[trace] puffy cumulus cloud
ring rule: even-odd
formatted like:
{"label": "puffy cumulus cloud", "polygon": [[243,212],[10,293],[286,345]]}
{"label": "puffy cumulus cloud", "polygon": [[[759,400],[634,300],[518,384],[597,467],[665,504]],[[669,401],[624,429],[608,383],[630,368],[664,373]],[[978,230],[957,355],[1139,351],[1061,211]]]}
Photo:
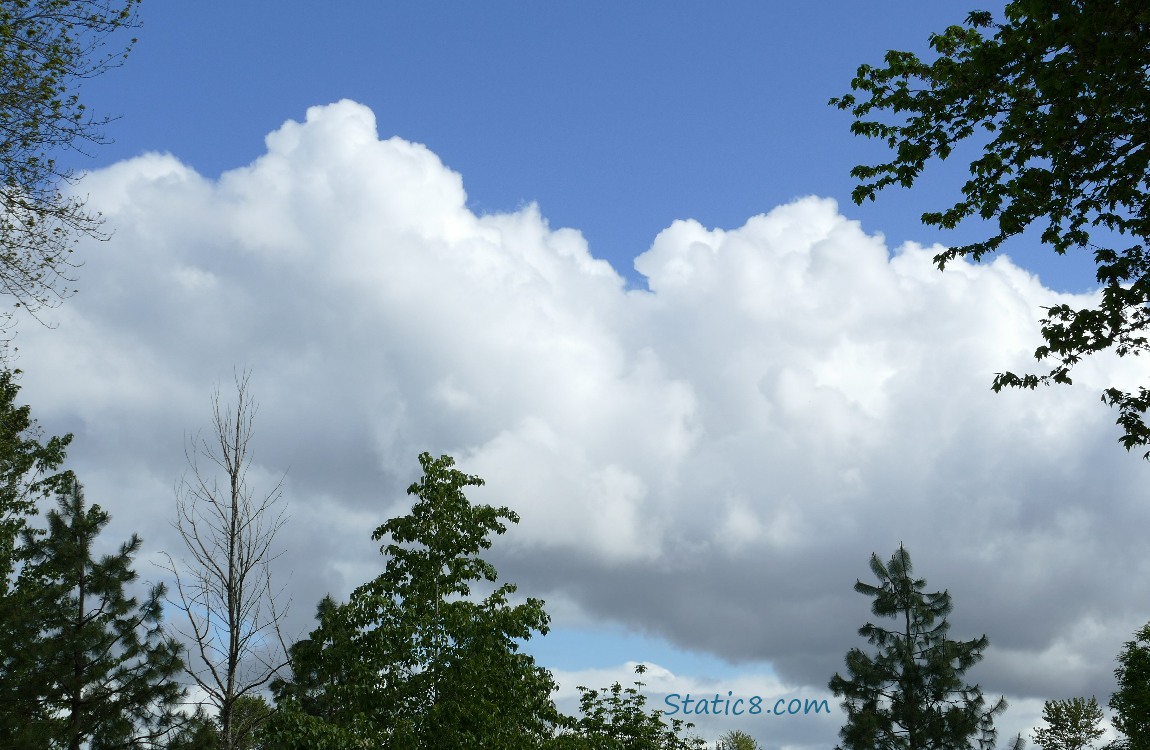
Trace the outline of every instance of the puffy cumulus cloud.
{"label": "puffy cumulus cloud", "polygon": [[463,469],[488,480],[475,499],[510,505],[524,518],[493,550],[502,573],[531,593],[562,600],[570,617],[613,622],[727,659],[769,661],[787,686],[821,689],[871,613],[852,587],[873,551],[886,558],[904,542],[930,585],[953,593],[955,636],[989,635],[994,646],[979,674],[988,690],[1023,697],[1109,693],[1113,656],[1142,619],[1150,585],[1142,532],[1150,518],[1139,480],[1144,467],[1116,446],[1112,416],[1097,401],[1101,386],[1146,378],[1145,363],[1105,358],[1082,364],[1074,387],[993,395],[993,372],[1030,366],[1042,307],[1063,299],[1007,259],[935,270],[932,249],[908,245],[893,251],[826,200],[804,197],[725,231],[682,220],[665,229],[635,262],[649,288],[633,289],[571,229],[552,229],[536,206],[481,216],[468,209],[461,179],[424,146],[397,138],[379,140],[371,111],[347,101],[316,108],[267,137],[267,152],[248,165],[208,181],[170,155],[148,154],[87,175],[81,186],[116,234],[109,244],[85,247],[79,294],[59,310],[54,331],[25,326],[19,339],[26,397],[49,430],[77,432],[73,463],[96,498],[155,549],[173,549],[171,487],[182,471],[185,435],[209,424],[209,393],[220,382],[226,399],[233,367],[251,367],[257,401],[256,476],[269,483],[286,470],[292,521],[282,534],[300,629],[323,592],[345,593],[380,568],[371,528],[405,507],[419,451],[453,454]]}

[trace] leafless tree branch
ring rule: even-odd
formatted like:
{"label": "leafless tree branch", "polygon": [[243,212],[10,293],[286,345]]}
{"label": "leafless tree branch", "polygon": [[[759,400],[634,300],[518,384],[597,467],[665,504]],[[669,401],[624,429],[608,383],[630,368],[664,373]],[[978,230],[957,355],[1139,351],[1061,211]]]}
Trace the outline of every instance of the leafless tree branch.
{"label": "leafless tree branch", "polygon": [[246,481],[252,458],[250,445],[256,408],[249,394],[250,372],[235,373],[236,405],[223,405],[218,388],[213,395],[213,433],[210,440],[198,434],[189,440],[185,449],[189,470],[176,486],[176,528],[185,544],[187,556],[178,563],[169,555],[167,568],[175,580],[172,604],[186,615],[186,629],[176,628],[191,645],[193,656],[186,671],[219,712],[221,750],[232,750],[240,745],[252,728],[233,723],[233,707],[238,698],[259,691],[287,665],[287,646],[281,628],[289,602],[280,607],[284,591],[272,585],[271,564],[279,555],[273,552],[275,537],[286,521],[282,504],[283,477],[266,493],[256,495]]}

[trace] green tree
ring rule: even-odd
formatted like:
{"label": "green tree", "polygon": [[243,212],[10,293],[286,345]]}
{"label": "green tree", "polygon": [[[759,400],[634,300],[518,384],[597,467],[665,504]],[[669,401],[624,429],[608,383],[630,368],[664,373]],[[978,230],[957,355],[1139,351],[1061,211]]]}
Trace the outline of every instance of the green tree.
{"label": "green tree", "polygon": [[27,550],[18,542],[36,512],[37,501],[52,496],[68,478],[67,473],[58,471],[65,458],[65,450],[71,439],[71,435],[41,441],[39,428],[31,417],[29,406],[16,406],[19,387],[16,382],[19,371],[0,371],[0,676],[0,747],[17,747],[21,736],[32,745],[45,746],[46,740],[31,735],[47,713],[42,703],[40,675],[34,662],[28,658],[27,646],[39,637],[41,627],[35,592],[17,574],[27,559]]}
{"label": "green tree", "polygon": [[1092,746],[1093,742],[1101,737],[1106,732],[1098,726],[1104,717],[1095,697],[1089,699],[1077,698],[1065,700],[1049,700],[1044,703],[1043,718],[1047,726],[1034,731],[1032,736],[1035,743],[1043,750],[1084,750]]}
{"label": "green tree", "polygon": [[[409,514],[387,521],[373,532],[387,560],[382,575],[356,589],[346,604],[320,603],[320,627],[292,650],[293,680],[274,683],[280,711],[270,719],[268,736],[272,747],[338,748],[364,746],[410,750],[433,750],[541,747],[560,718],[550,697],[555,686],[550,674],[519,650],[518,643],[546,630],[549,622],[541,601],[531,598],[517,605],[510,602],[516,586],[497,583],[497,570],[480,555],[491,546],[490,535],[505,533],[507,522],[518,523],[518,516],[507,508],[471,504],[463,490],[484,483],[455,469],[449,456],[434,459],[426,452],[419,457],[424,476],[407,491],[417,498]],[[474,585],[494,589],[482,598],[472,592]]]}
{"label": "green tree", "polygon": [[762,750],[761,745],[750,735],[740,730],[732,730],[720,737],[716,746],[715,750]]}
{"label": "green tree", "polygon": [[193,715],[185,717],[180,721],[178,726],[168,739],[164,746],[165,750],[218,750],[218,730],[217,723],[199,706]]}
{"label": "green tree", "polygon": [[242,695],[234,702],[232,715],[233,733],[237,750],[263,750],[266,746],[262,739],[263,728],[272,714],[272,708],[264,697],[260,695]]}
{"label": "green tree", "polygon": [[60,167],[55,158],[66,149],[78,150],[103,142],[102,128],[108,120],[93,117],[79,96],[80,84],[121,63],[135,40],[121,40],[119,32],[137,25],[136,13],[140,0],[1,0],[0,5],[0,288],[33,313],[69,295],[70,254],[76,239],[81,235],[101,237],[101,219],[85,210],[84,199],[63,193],[62,186],[73,179],[73,172]]}
{"label": "green tree", "polygon": [[[835,674],[828,685],[835,695],[843,697],[842,707],[848,718],[840,733],[842,750],[955,750],[972,747],[991,748],[996,740],[993,718],[1007,708],[1004,697],[988,706],[979,687],[966,684],[962,675],[982,658],[989,641],[985,636],[968,641],[949,640],[947,617],[953,608],[948,592],[924,593],[925,579],[914,579],[910,555],[902,545],[885,564],[874,554],[869,564],[878,581],[878,586],[856,581],[855,591],[873,598],[872,612],[879,617],[896,619],[896,626],[890,630],[868,622],[858,633],[878,650],[873,655],[853,647],[846,656],[847,678]],[[1022,748],[1019,737],[1014,747]]]}
{"label": "green tree", "polygon": [[94,542],[111,517],[97,505],[86,507],[81,485],[72,478],[58,498],[58,507],[47,514],[48,528],[45,535],[27,528],[23,535],[29,558],[20,573],[22,589],[28,592],[41,629],[36,640],[21,644],[27,659],[33,664],[40,681],[41,710],[29,727],[39,739],[49,738],[51,742],[27,746],[107,749],[155,742],[168,734],[175,722],[174,708],[185,692],[174,680],[182,668],[181,646],[161,630],[163,585],[151,586],[142,603],[125,591],[138,580],[131,563],[142,543],[135,534],[115,552],[97,560],[92,557]]}
{"label": "green tree", "polygon": [[[636,681],[632,687],[624,688],[617,682],[603,690],[592,690],[579,685],[581,716],[577,719],[571,719],[549,747],[555,750],[698,750],[706,746],[701,738],[687,734],[694,724],[673,717],[669,722],[663,720],[661,710],[647,711],[642,681]],[[647,670],[644,664],[636,665],[636,671],[640,676]]]}
{"label": "green tree", "polygon": [[1127,642],[1118,657],[1119,665],[1115,671],[1118,688],[1109,701],[1109,706],[1116,713],[1112,724],[1126,737],[1125,749],[1130,750],[1150,750],[1150,622],[1135,633],[1134,640]]}
{"label": "green tree", "polygon": [[[19,388],[16,380],[20,371],[0,370],[0,598],[9,593],[18,559],[17,541],[29,518],[36,513],[37,500],[50,496],[63,480],[64,474],[56,471],[64,461],[66,448],[73,436],[52,437],[45,443],[40,443],[38,427],[30,415],[30,407],[15,404]],[[11,641],[0,637],[0,644]]]}
{"label": "green tree", "polygon": [[[969,218],[991,222],[981,240],[952,247],[934,258],[940,268],[962,255],[978,260],[1030,228],[1057,253],[1092,251],[1102,292],[1096,305],[1077,308],[1064,304],[1048,308],[1041,329],[1044,341],[1034,355],[1051,366],[1044,374],[998,373],[993,389],[1071,382],[1071,370],[1085,356],[1111,348],[1121,356],[1147,351],[1150,320],[1150,149],[1146,145],[1150,100],[1146,77],[1150,59],[1150,7],[1142,0],[1053,1],[1014,0],[1006,5],[1001,23],[988,12],[970,12],[963,26],[955,25],[929,38],[936,58],[927,62],[904,50],[887,52],[884,67],[861,66],[851,84],[855,93],[835,98],[830,103],[853,114],[852,132],[884,141],[892,151],[890,162],[856,166],[851,174],[860,181],[852,196],[858,204],[890,185],[913,186],[929,162],[945,159],[964,142],[980,151],[969,163],[969,175],[953,205],[922,214],[923,223],[950,230]],[[1113,386],[1104,391],[1103,400],[1118,410],[1125,448],[1150,445],[1150,430],[1145,419],[1150,393],[1144,386],[1128,391]]]}
{"label": "green tree", "polygon": [[[263,750],[267,747],[262,738],[262,729],[272,712],[272,708],[262,696],[244,695],[237,698],[232,707],[232,741],[237,750]],[[184,718],[165,746],[165,750],[218,750],[223,747],[223,734],[220,722],[209,716],[200,705],[192,716]]]}

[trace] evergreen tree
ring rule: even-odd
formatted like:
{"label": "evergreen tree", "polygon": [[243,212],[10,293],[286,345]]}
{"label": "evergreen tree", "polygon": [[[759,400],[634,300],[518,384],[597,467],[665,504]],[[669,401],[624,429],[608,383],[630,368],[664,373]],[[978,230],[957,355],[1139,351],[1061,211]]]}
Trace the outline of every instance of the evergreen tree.
{"label": "evergreen tree", "polygon": [[[910,554],[900,545],[887,565],[873,554],[869,565],[880,583],[876,586],[857,581],[854,590],[873,598],[872,611],[876,616],[896,619],[897,625],[892,630],[868,623],[858,631],[878,650],[872,655],[853,647],[846,656],[847,679],[836,673],[828,685],[836,696],[842,696],[847,720],[840,732],[843,750],[950,750],[993,747],[997,735],[992,720],[1007,707],[1003,697],[988,707],[978,686],[963,683],[963,674],[981,659],[989,640],[984,636],[968,641],[949,640],[947,619],[952,607],[948,592],[924,593],[925,579],[914,579]],[[1014,745],[1021,748],[1021,737]]]}
{"label": "evergreen tree", "polygon": [[[346,604],[320,603],[320,627],[292,649],[293,681],[274,684],[281,710],[270,719],[269,745],[279,748],[338,748],[364,746],[410,750],[434,750],[541,747],[560,719],[550,696],[555,686],[550,674],[518,649],[518,642],[547,631],[548,618],[539,599],[510,604],[515,585],[497,583],[496,569],[479,555],[491,546],[490,535],[505,533],[505,522],[519,522],[516,514],[506,508],[471,504],[463,489],[484,483],[455,469],[451,457],[435,459],[425,453],[419,457],[424,474],[407,492],[417,498],[409,514],[383,523],[373,534],[387,560],[383,574],[356,589]],[[474,585],[495,586],[483,599],[471,592]]]}
{"label": "evergreen tree", "polygon": [[[10,592],[19,558],[17,543],[21,532],[27,525],[27,519],[36,513],[36,500],[47,496],[63,482],[63,475],[55,471],[64,461],[66,448],[73,436],[52,437],[45,444],[39,441],[38,428],[27,406],[16,406],[15,400],[19,390],[16,379],[20,371],[0,370],[0,599]],[[0,643],[11,642],[0,638]]]}
{"label": "evergreen tree", "polygon": [[18,575],[28,552],[17,543],[35,513],[38,500],[50,496],[66,479],[67,473],[56,471],[64,460],[71,435],[40,441],[38,428],[27,406],[17,406],[15,402],[19,389],[16,381],[19,371],[2,370],[0,374],[0,747],[16,747],[25,742],[31,747],[46,747],[46,739],[35,732],[46,716],[39,689],[40,677],[36,664],[29,658],[27,646],[39,637],[40,625],[36,599],[26,585],[21,587]]}
{"label": "evergreen tree", "polygon": [[1127,750],[1150,750],[1150,622],[1135,633],[1135,639],[1126,643],[1118,658],[1119,665],[1115,672],[1118,688],[1109,701],[1110,708],[1115,711],[1114,726],[1125,735],[1126,741],[1123,747]]}
{"label": "evergreen tree", "polygon": [[184,692],[173,679],[182,669],[180,644],[164,635],[161,626],[162,584],[151,587],[142,603],[125,591],[138,579],[130,564],[142,544],[135,534],[115,552],[97,560],[92,557],[93,543],[110,518],[97,504],[86,508],[81,485],[71,478],[59,496],[57,509],[49,512],[47,534],[25,530],[23,536],[29,559],[21,572],[21,588],[32,602],[40,625],[37,639],[23,644],[27,661],[36,668],[41,709],[29,729],[39,741],[26,746],[100,750],[146,746],[166,735],[173,725],[173,710]]}

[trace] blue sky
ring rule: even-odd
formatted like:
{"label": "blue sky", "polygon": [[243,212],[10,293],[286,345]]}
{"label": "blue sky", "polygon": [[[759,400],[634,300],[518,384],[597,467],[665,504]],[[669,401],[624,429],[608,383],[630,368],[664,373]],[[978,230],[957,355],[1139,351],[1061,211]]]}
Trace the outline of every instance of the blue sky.
{"label": "blue sky", "polygon": [[[1097,400],[1102,386],[1145,378],[1145,365],[1106,358],[1084,365],[1073,389],[991,395],[993,372],[1029,366],[1042,307],[1092,289],[1089,259],[1057,258],[1023,238],[1009,249],[1013,261],[932,269],[933,243],[951,240],[917,222],[954,192],[963,164],[927,173],[920,188],[854,207],[849,168],[884,154],[849,132],[850,116],[829,107],[862,62],[878,63],[888,47],[925,51],[928,34],[964,18],[969,8],[955,2],[695,3],[201,3],[145,1],[138,45],[124,66],[84,87],[93,110],[120,117],[106,129],[113,141],[74,165],[91,172],[77,187],[108,218],[111,242],[82,244],[78,294],[49,316],[56,327],[20,326],[24,394],[49,431],[77,433],[71,456],[89,494],[114,514],[113,530],[142,532],[150,557],[171,549],[171,487],[182,471],[184,435],[206,426],[211,388],[230,385],[233,367],[249,367],[260,408],[256,481],[287,475],[290,512],[280,573],[291,578],[296,628],[306,633],[314,603],[327,591],[341,596],[379,571],[370,529],[402,508],[418,451],[447,452],[488,482],[481,499],[512,505],[524,519],[493,551],[500,572],[549,604],[555,630],[532,648],[560,680],[569,707],[575,685],[629,681],[628,661],[651,661],[651,690],[821,697],[870,610],[851,587],[873,551],[886,558],[904,541],[930,585],[955,595],[954,635],[990,635],[992,651],[976,676],[989,693],[1011,698],[1002,732],[1028,731],[1047,698],[1109,693],[1116,650],[1145,619],[1143,465],[1117,447],[1113,417]],[[840,715],[814,721],[700,722],[706,736],[741,727],[770,748],[833,747]]]}
{"label": "blue sky", "polygon": [[[426,144],[464,178],[470,205],[479,212],[512,210],[526,202],[537,202],[553,226],[578,227],[595,253],[635,282],[632,260],[674,219],[694,218],[707,226],[731,227],[774,206],[809,193],[833,198],[869,231],[882,231],[891,243],[953,241],[919,225],[921,211],[936,209],[962,174],[962,163],[927,176],[917,191],[889,191],[884,200],[859,207],[851,205],[849,167],[885,152],[849,132],[850,116],[827,106],[828,98],[845,93],[859,63],[878,63],[888,48],[926,52],[929,34],[963,19],[968,8],[959,3],[890,2],[781,4],[740,2],[716,5],[678,1],[650,3],[340,3],[321,13],[300,3],[151,3],[144,8],[140,42],[126,68],[91,84],[91,100],[103,111],[123,116],[109,131],[116,143],[95,153],[97,165],[147,150],[169,151],[207,176],[250,162],[266,133],[310,106],[350,98],[374,109],[382,137],[394,135]],[[1080,292],[1094,282],[1090,259],[1053,258],[1026,243],[1010,250],[1052,287]]]}

